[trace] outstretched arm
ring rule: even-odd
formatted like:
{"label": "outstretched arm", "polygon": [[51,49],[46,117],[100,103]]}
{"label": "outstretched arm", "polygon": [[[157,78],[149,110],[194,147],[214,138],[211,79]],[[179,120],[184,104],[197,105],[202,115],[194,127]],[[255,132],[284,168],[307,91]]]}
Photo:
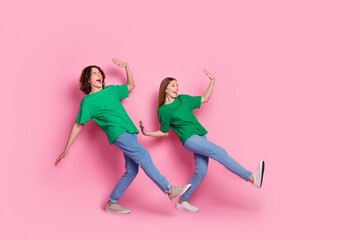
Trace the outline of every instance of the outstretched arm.
{"label": "outstretched arm", "polygon": [[212,94],[215,82],[215,78],[205,69],[204,68],[204,73],[209,77],[210,81],[209,85],[206,91],[202,97],[201,99],[201,103],[205,103],[208,102]]}
{"label": "outstretched arm", "polygon": [[135,88],[135,84],[134,81],[133,76],[129,67],[127,63],[123,61],[118,60],[117,58],[113,58],[112,60],[114,63],[115,64],[120,67],[125,68],[127,76],[127,82],[128,90],[129,92]]}
{"label": "outstretched arm", "polygon": [[148,136],[159,137],[168,136],[169,134],[169,132],[166,132],[166,133],[159,130],[157,131],[146,131],[146,129],[141,120],[139,123],[139,124],[141,131],[144,134],[142,135]]}
{"label": "outstretched arm", "polygon": [[55,163],[55,165],[58,165],[60,161],[68,155],[69,151],[70,148],[73,143],[80,132],[82,128],[83,124],[77,123],[76,122],[73,126],[71,131],[66,145],[64,151],[60,154]]}

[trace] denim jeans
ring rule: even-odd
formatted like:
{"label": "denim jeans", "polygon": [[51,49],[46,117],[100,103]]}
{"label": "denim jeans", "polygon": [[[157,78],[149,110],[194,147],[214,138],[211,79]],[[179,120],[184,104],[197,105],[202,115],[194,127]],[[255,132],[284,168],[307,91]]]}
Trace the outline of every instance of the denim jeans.
{"label": "denim jeans", "polygon": [[123,151],[124,156],[125,160],[125,172],[116,185],[108,199],[115,204],[134,179],[138,173],[139,165],[144,171],[151,180],[166,194],[172,186],[169,183],[164,176],[162,176],[153,163],[149,154],[147,150],[138,143],[136,133],[131,133],[125,132],[115,139],[113,144]]}
{"label": "denim jeans", "polygon": [[207,140],[205,135],[194,135],[189,138],[185,141],[184,147],[189,151],[194,153],[195,167],[195,172],[191,179],[187,182],[193,185],[186,193],[182,195],[181,200],[185,201],[189,198],[205,177],[207,170],[209,157],[217,161],[225,167],[230,171],[242,178],[246,181],[248,181],[252,173],[244,168],[228,155],[226,151],[222,148]]}

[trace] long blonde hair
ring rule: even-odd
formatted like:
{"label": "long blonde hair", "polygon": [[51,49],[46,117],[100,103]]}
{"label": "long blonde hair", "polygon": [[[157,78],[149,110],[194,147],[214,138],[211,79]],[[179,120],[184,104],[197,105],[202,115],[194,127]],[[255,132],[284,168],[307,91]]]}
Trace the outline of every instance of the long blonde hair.
{"label": "long blonde hair", "polygon": [[166,93],[166,91],[165,93],[167,87],[171,81],[175,80],[176,82],[176,79],[171,77],[166,77],[168,78],[163,79],[160,85],[158,99],[158,108],[159,108],[165,103]]}

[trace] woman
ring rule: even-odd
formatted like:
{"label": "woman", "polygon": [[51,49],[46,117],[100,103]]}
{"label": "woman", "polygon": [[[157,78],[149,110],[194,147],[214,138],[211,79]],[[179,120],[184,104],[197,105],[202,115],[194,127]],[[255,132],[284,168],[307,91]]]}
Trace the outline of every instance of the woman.
{"label": "woman", "polygon": [[105,211],[112,211],[122,213],[130,213],[130,210],[117,204],[118,200],[137,175],[139,167],[140,166],[151,180],[172,200],[187,191],[192,186],[189,184],[181,187],[173,186],[159,172],[154,165],[147,150],[138,143],[136,135],[138,131],[121,104],[120,100],[127,98],[129,94],[135,87],[134,80],[128,64],[115,58],[113,60],[114,64],[126,70],[127,78],[127,84],[121,85],[112,85],[105,87],[105,75],[102,69],[97,66],[88,66],[82,72],[80,79],[80,88],[86,95],[81,102],[77,118],[71,132],[64,150],[56,160],[55,165],[58,165],[60,161],[68,155],[70,147],[80,132],[84,124],[91,119],[106,133],[110,144],[113,144],[123,152],[125,160],[125,172],[114,188],[105,205]]}
{"label": "woman", "polygon": [[260,161],[258,168],[252,173],[245,169],[229,156],[224,149],[207,140],[206,136],[207,132],[192,113],[193,109],[200,108],[201,103],[205,103],[209,101],[214,87],[215,79],[208,71],[204,70],[204,72],[210,79],[210,83],[204,95],[195,97],[187,95],[178,95],[179,87],[176,79],[170,77],[166,78],[161,82],[160,87],[158,101],[158,116],[161,127],[159,131],[147,131],[141,120],[140,127],[143,134],[147,136],[156,136],[154,137],[168,136],[170,128],[177,134],[184,147],[189,151],[194,153],[195,167],[195,172],[188,183],[192,185],[191,189],[181,196],[176,205],[176,209],[183,209],[192,212],[199,212],[198,208],[187,202],[189,198],[205,177],[207,170],[209,157],[216,160],[230,171],[257,187],[261,188],[265,165],[264,161]]}

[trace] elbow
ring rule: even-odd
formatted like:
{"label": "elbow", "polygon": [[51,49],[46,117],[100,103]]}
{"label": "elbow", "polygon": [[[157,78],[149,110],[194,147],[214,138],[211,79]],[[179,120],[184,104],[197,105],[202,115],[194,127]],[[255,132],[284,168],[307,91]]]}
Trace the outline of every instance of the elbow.
{"label": "elbow", "polygon": [[84,124],[79,123],[75,123],[74,126],[74,128],[81,130]]}
{"label": "elbow", "polygon": [[132,91],[135,87],[135,84],[127,84],[128,88],[128,91]]}
{"label": "elbow", "polygon": [[203,96],[201,102],[201,103],[205,103],[209,101],[209,97],[207,97]]}

